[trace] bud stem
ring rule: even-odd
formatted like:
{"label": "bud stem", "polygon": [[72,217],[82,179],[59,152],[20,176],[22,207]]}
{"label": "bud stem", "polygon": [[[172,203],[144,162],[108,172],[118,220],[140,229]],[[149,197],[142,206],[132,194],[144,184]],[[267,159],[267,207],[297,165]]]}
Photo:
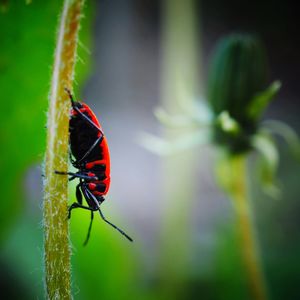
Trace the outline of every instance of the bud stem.
{"label": "bud stem", "polygon": [[264,300],[268,299],[266,286],[264,276],[262,271],[253,222],[251,216],[250,201],[248,193],[247,174],[247,155],[235,155],[227,158],[227,175],[228,173],[227,183],[225,187],[231,199],[232,199],[236,215],[236,221],[238,229],[238,237],[244,263],[245,270],[247,274],[249,284],[252,295],[252,299],[260,300]]}

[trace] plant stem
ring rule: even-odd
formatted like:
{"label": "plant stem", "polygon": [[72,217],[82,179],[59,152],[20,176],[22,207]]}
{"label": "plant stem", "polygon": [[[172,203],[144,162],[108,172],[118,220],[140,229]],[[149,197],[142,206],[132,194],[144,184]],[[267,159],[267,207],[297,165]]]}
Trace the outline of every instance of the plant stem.
{"label": "plant stem", "polygon": [[68,241],[67,203],[68,195],[68,182],[66,176],[59,176],[54,173],[55,170],[66,171],[68,167],[68,138],[69,116],[70,103],[67,95],[64,89],[67,88],[71,89],[73,80],[77,46],[78,34],[81,12],[83,5],[83,0],[65,0],[63,11],[61,16],[57,42],[50,95],[47,130],[47,144],[45,160],[44,206],[44,235],[46,291],[47,299],[71,299],[71,294],[70,249]]}
{"label": "plant stem", "polygon": [[[199,150],[194,148],[164,158],[163,165],[164,178],[163,185],[163,211],[164,215],[161,236],[161,255],[159,264],[161,281],[162,282],[161,299],[177,299],[184,295],[190,268],[189,262],[191,245],[191,236],[190,219],[196,182],[190,179],[194,177],[196,159]],[[198,45],[196,1],[192,0],[163,0],[163,5],[162,62],[162,76],[161,86],[163,107],[171,114],[182,114],[182,109],[190,109],[192,102],[197,98],[200,81],[198,69],[200,52]],[[165,129],[164,134],[166,141],[182,135],[189,134],[188,129],[169,130]]]}
{"label": "plant stem", "polygon": [[265,281],[261,267],[255,232],[251,216],[250,201],[248,194],[247,179],[247,159],[246,155],[235,156],[227,157],[228,163],[227,178],[226,180],[229,185],[227,185],[227,191],[232,199],[236,214],[236,218],[239,234],[239,241],[244,263],[244,265],[247,275],[250,288],[252,295],[251,299],[262,300],[268,299]]}

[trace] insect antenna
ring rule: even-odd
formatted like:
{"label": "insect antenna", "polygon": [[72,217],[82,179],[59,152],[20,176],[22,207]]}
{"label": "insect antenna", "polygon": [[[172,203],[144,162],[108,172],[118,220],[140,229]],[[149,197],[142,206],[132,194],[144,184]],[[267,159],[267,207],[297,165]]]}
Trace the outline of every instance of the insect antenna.
{"label": "insect antenna", "polygon": [[67,93],[68,94],[71,101],[72,107],[74,107],[75,103],[74,98],[73,100],[73,96],[71,92],[68,88],[64,87],[66,88],[64,88]]}

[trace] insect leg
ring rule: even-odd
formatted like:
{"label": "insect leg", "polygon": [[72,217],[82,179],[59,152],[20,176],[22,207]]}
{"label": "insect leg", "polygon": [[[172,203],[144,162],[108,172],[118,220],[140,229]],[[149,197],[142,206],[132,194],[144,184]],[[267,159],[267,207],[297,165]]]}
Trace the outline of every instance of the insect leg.
{"label": "insect leg", "polygon": [[103,138],[103,134],[101,134],[99,138],[98,136],[98,138],[90,148],[84,155],[81,159],[75,162],[77,164],[84,160],[93,150],[97,145],[97,144],[101,142]]}
{"label": "insect leg", "polygon": [[72,177],[69,178],[69,182],[70,181],[76,178],[79,178],[87,180],[98,180],[98,177],[94,176],[90,176],[85,174],[79,173],[81,172],[76,173],[68,172],[59,171],[55,171],[55,174],[62,175],[68,175]]}
{"label": "insect leg", "polygon": [[76,198],[78,203],[82,205],[82,194],[80,189],[81,183],[79,183],[76,187]]}
{"label": "insect leg", "polygon": [[83,246],[86,246],[89,240],[92,226],[92,224],[94,216],[93,211],[91,211],[91,217],[90,224],[88,230],[87,236],[85,242],[84,240]]}
{"label": "insect leg", "polygon": [[92,211],[95,211],[95,209],[87,206],[84,206],[76,202],[74,202],[68,209],[68,219],[72,218],[71,217],[71,211],[76,208],[81,208]]}
{"label": "insect leg", "polygon": [[71,101],[71,104],[73,108],[75,106],[75,102],[73,98],[73,96],[71,92],[68,88],[64,87],[66,88],[64,88],[65,90],[68,94]]}
{"label": "insect leg", "polygon": [[100,215],[103,220],[104,221],[120,232],[123,235],[130,241],[132,241],[134,240],[125,233],[125,232],[115,225],[106,219],[103,214],[100,208],[100,204],[99,203],[95,197],[88,189],[84,188],[85,192],[90,196],[89,198],[93,200],[97,207]]}
{"label": "insect leg", "polygon": [[103,214],[99,206],[98,210],[101,217],[104,221],[113,227],[117,230],[123,235],[130,241],[133,242],[133,239],[126,234],[125,232],[115,225],[106,219]]}

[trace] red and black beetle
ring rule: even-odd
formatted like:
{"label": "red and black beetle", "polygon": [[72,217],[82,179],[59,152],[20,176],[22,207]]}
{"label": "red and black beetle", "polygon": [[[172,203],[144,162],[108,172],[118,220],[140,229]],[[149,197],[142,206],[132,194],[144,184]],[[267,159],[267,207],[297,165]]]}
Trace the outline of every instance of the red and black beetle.
{"label": "red and black beetle", "polygon": [[[57,174],[70,176],[69,181],[79,178],[79,182],[76,188],[76,196],[77,202],[74,202],[68,209],[68,218],[70,218],[72,209],[77,208],[83,208],[91,211],[91,219],[86,239],[83,245],[86,245],[89,239],[94,215],[94,211],[99,211],[101,218],[116,229],[130,241],[133,241],[127,234],[115,225],[108,221],[104,216],[100,208],[101,203],[105,200],[104,195],[107,195],[110,185],[110,158],[108,145],[100,124],[92,110],[84,103],[74,101],[72,94],[68,89],[65,89],[69,96],[72,106],[69,123],[70,141],[70,159],[73,166],[78,169],[77,173],[54,171]],[[83,195],[88,205],[87,207],[82,204]]]}

